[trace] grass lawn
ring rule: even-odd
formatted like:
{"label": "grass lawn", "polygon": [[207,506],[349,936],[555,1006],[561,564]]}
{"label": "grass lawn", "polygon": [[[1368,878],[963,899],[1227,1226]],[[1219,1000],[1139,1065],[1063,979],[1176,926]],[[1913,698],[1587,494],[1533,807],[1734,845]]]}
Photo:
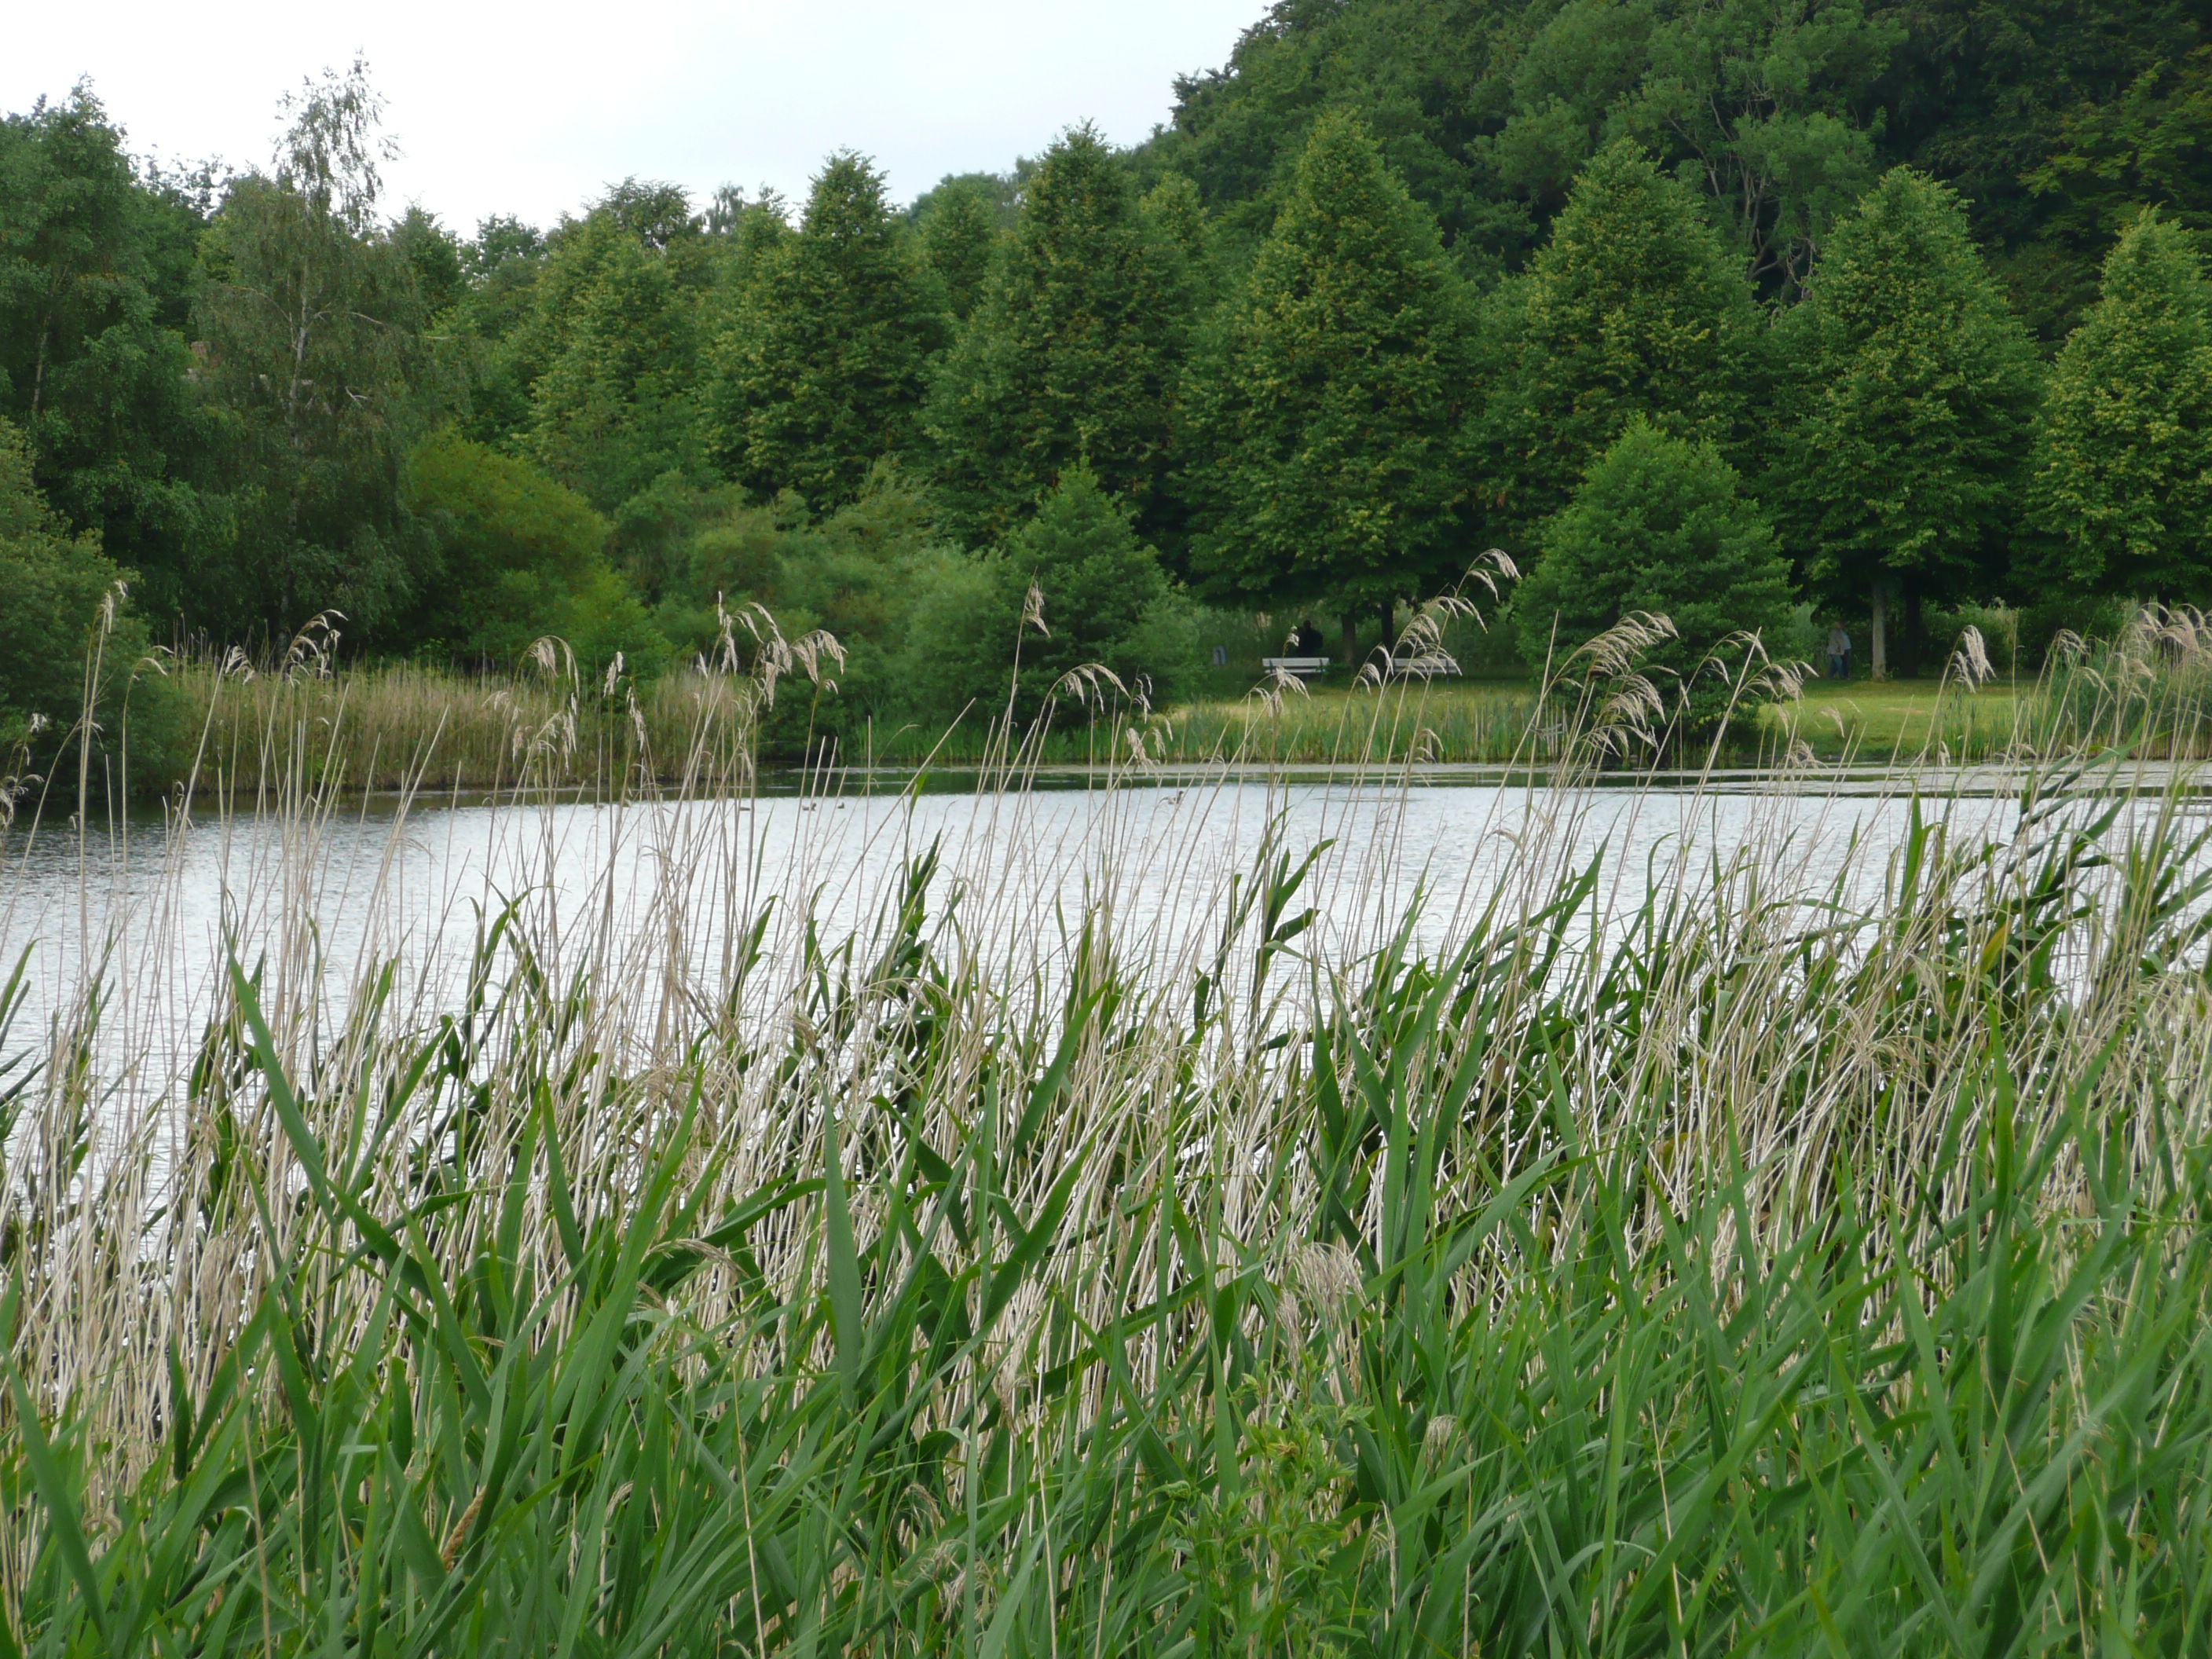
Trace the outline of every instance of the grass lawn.
{"label": "grass lawn", "polygon": [[1993,684],[1972,693],[1932,678],[1882,683],[1814,681],[1796,703],[1771,705],[1762,714],[1765,726],[1802,738],[1819,753],[1828,757],[1850,750],[1869,760],[1945,749],[1961,758],[2008,740],[2022,705],[2033,696],[2033,687]]}

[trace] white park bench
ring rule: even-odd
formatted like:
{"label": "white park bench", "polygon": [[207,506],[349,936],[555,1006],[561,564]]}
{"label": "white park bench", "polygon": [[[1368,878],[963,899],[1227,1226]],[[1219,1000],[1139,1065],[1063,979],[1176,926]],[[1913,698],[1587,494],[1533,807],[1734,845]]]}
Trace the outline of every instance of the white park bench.
{"label": "white park bench", "polygon": [[1302,678],[1317,678],[1328,670],[1331,659],[1327,657],[1271,657],[1261,659],[1261,667],[1272,671],[1277,671]]}
{"label": "white park bench", "polygon": [[1458,677],[1462,672],[1452,659],[1440,654],[1432,654],[1426,657],[1394,656],[1390,660],[1389,672],[1392,678],[1418,677],[1426,678]]}

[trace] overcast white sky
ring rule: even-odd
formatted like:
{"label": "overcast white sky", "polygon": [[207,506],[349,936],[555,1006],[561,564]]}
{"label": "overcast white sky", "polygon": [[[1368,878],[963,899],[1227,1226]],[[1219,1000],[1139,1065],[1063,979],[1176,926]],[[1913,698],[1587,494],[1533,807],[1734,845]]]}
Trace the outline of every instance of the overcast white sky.
{"label": "overcast white sky", "polygon": [[620,3],[493,3],[487,0],[383,0],[354,6],[302,5],[295,0],[83,0],[72,6],[9,3],[0,56],[0,107],[20,111],[87,76],[137,150],[180,161],[219,156],[238,166],[265,161],[276,129],[276,100],[306,76],[365,52],[404,156],[386,170],[390,207],[417,200],[464,233],[493,211],[547,223],[624,175],[673,180],[702,193],[724,182],[771,185],[797,198],[826,153],[846,145],[875,155],[902,201],[951,172],[1002,169],[1071,123],[1091,118],[1116,143],[1136,143],[1169,113],[1175,74],[1219,65],[1267,0],[620,0]]}

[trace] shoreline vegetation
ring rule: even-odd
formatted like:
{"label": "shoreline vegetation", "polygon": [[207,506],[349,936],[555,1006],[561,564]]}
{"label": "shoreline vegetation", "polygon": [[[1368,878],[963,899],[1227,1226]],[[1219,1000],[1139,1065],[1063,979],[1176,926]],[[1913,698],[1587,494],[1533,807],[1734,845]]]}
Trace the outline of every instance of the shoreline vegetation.
{"label": "shoreline vegetation", "polygon": [[[494,798],[523,785],[610,799],[641,776],[678,791],[697,785],[695,750],[704,735],[739,720],[726,675],[695,665],[641,685],[612,675],[590,686],[559,641],[544,641],[513,675],[404,664],[333,667],[307,652],[269,672],[188,659],[167,669],[188,763],[170,762],[196,802],[237,795],[242,779],[264,790],[295,774],[329,793]],[[2012,764],[2124,746],[2142,758],[2203,758],[2212,628],[2194,611],[2143,610],[2116,637],[2065,648],[2032,684],[1996,675],[1972,629],[1936,679],[1882,682],[1812,680],[1796,670],[1743,688],[1723,732],[1677,736],[1662,754],[1621,755],[1624,768],[1774,769],[1806,759],[1855,770]],[[1569,730],[1589,663],[1577,654],[1547,683],[1415,678],[1309,688],[1278,675],[1243,696],[1201,699],[1158,711],[1091,699],[1073,684],[1023,739],[1024,763],[1040,775],[1118,776],[1140,745],[1143,768],[1340,769],[1395,764],[1571,772]],[[784,680],[781,711],[762,710],[748,787],[811,789],[829,779],[898,781],[921,772],[980,777],[1008,763],[1002,710],[974,708],[948,732],[863,724],[856,742],[819,736],[806,716],[837,691],[826,675]]]}
{"label": "shoreline vegetation", "polygon": [[142,157],[87,82],[0,118],[0,1658],[1408,1659],[2203,1655],[2212,1625],[2212,627],[2211,11],[2168,0],[2003,6],[1735,0],[1282,0],[1132,149],[1077,125],[1004,173],[957,175],[903,203],[875,160],[838,149],[797,198],[628,177],[546,226],[495,214],[467,231],[385,193],[385,105],[362,60],[301,83],[258,165]]}
{"label": "shoreline vegetation", "polygon": [[[2074,710],[2079,751],[2030,763],[2016,814],[1975,833],[1915,790],[1904,836],[1863,882],[1818,874],[1808,839],[1760,819],[1731,848],[1682,836],[1648,870],[1580,842],[1599,777],[1660,750],[1664,696],[1616,636],[1572,708],[1552,788],[1491,807],[1516,854],[1492,890],[1425,895],[1445,936],[1419,946],[1411,918],[1322,900],[1387,888],[1389,837],[1328,851],[1270,834],[1242,868],[1188,872],[1211,926],[1169,933],[1125,914],[1106,839],[1087,908],[1036,925],[1034,726],[995,733],[996,805],[969,841],[916,847],[885,872],[859,926],[830,932],[803,896],[725,915],[752,854],[741,814],[667,813],[650,769],[617,799],[653,852],[649,926],[617,925],[611,872],[565,890],[548,865],[472,925],[446,981],[372,945],[341,996],[310,908],[331,799],[294,747],[257,799],[279,828],[231,901],[262,919],[178,1035],[162,940],[175,880],[119,895],[138,914],[43,1030],[21,1028],[27,957],[0,990],[0,1631],[23,1654],[581,1653],[1104,1655],[2190,1652],[2212,1594],[2212,866],[2184,764],[2127,800],[2081,787],[2146,731],[2197,753],[2197,661],[2174,648],[2153,682],[2104,665]],[[748,793],[763,683],[710,671],[678,775],[692,793]],[[586,732],[562,702],[532,728],[502,807],[525,848]],[[263,730],[307,731],[347,680],[269,680]],[[376,915],[392,873],[369,860],[349,902]]]}

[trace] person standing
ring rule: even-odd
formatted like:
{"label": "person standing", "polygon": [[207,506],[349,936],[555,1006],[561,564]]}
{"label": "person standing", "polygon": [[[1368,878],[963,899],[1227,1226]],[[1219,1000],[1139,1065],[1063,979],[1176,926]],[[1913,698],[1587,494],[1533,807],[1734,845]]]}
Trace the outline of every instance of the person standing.
{"label": "person standing", "polygon": [[1849,677],[1849,659],[1851,648],[1850,638],[1839,620],[1832,623],[1827,640],[1828,678],[1834,680],[1847,680]]}

